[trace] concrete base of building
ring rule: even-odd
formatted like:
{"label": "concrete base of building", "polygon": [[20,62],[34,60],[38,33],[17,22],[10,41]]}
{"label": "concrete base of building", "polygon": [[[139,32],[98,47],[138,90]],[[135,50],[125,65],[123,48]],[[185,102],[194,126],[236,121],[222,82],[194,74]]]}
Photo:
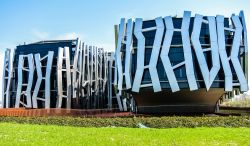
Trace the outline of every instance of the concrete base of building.
{"label": "concrete base of building", "polygon": [[183,113],[181,114],[190,113],[211,113],[215,112],[216,106],[216,104],[219,99],[224,93],[224,89],[222,88],[212,88],[208,91],[205,90],[207,89],[200,89],[195,91],[191,91],[188,89],[182,89],[179,91],[174,93],[170,90],[162,90],[164,91],[154,93],[151,88],[150,89],[145,88],[140,90],[140,93],[132,93],[134,98],[135,98],[137,105],[137,109],[138,113],[147,114],[156,114],[177,113]]}

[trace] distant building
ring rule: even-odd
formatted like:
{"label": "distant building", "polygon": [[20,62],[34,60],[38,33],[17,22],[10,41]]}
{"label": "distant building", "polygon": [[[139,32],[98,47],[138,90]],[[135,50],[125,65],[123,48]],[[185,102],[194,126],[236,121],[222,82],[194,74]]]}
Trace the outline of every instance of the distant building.
{"label": "distant building", "polygon": [[94,46],[89,46],[77,39],[75,40],[57,40],[43,41],[25,45],[20,45],[15,49],[13,58],[10,49],[6,49],[5,60],[5,65],[3,87],[3,103],[3,107],[8,108],[17,108],[21,107],[32,108],[71,108],[80,109],[103,108],[111,108],[112,104],[107,95],[113,90],[110,82],[108,82],[109,63],[111,67],[114,61],[112,57],[112,53],[104,52],[103,48],[98,48]]}

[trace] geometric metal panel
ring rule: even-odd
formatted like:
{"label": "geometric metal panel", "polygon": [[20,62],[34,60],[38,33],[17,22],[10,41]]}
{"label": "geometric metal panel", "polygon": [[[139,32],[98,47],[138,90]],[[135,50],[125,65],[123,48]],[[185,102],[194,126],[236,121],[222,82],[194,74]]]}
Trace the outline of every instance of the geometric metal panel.
{"label": "geometric metal panel", "polygon": [[96,103],[95,105],[96,99],[95,93],[96,91],[96,83],[97,85],[96,80],[97,82],[96,75],[96,60],[97,62],[96,57],[96,47],[94,46],[90,46],[90,64],[91,68],[90,73],[91,74],[90,79],[90,92],[91,90],[90,94],[92,98],[93,97],[90,102],[90,103],[95,109]]}
{"label": "geometric metal panel", "polygon": [[242,11],[240,11],[239,17],[241,18],[243,29],[243,41],[245,50],[243,51],[248,52],[248,44],[247,40],[248,42],[247,35],[247,31],[245,19],[244,12]]}
{"label": "geometric metal panel", "polygon": [[99,48],[99,80],[100,84],[99,89],[101,93],[103,92],[102,88],[103,90],[104,79],[103,81],[104,78],[103,73],[105,68],[104,64],[105,66],[104,61],[104,54],[105,56],[103,48]]}
{"label": "geometric metal panel", "polygon": [[157,72],[157,68],[156,68],[158,61],[158,59],[160,51],[162,41],[164,30],[164,26],[163,19],[160,17],[159,17],[155,19],[156,25],[156,32],[154,41],[151,55],[148,69],[149,67],[150,76],[152,81],[153,89],[154,87],[154,92],[158,92],[161,91],[161,87],[158,74]]}
{"label": "geometric metal panel", "polygon": [[119,29],[118,41],[117,42],[116,54],[115,58],[116,57],[117,68],[118,74],[118,90],[120,90],[121,92],[122,88],[123,77],[122,60],[122,54],[121,50],[122,46],[123,38],[125,34],[125,20],[123,17],[120,22]]}
{"label": "geometric metal panel", "polygon": [[244,60],[242,61],[244,61],[243,66],[242,64],[245,74],[246,79],[248,82],[248,44],[247,31],[245,19],[244,12],[242,11],[241,10],[239,16],[241,19],[242,24],[243,28],[243,31],[242,42],[244,46],[244,58],[243,56]]}
{"label": "geometric metal panel", "polygon": [[121,98],[122,97],[118,94],[116,94],[117,101],[118,105],[120,111],[124,111],[123,108]]}
{"label": "geometric metal panel", "polygon": [[[90,67],[89,52],[89,48],[86,44],[85,48],[83,48],[83,58],[82,69],[83,67],[82,71],[82,75],[81,86],[82,90],[81,93],[82,91],[82,96],[85,97],[85,95],[87,99],[89,102],[90,92]],[[84,89],[86,89],[86,93],[85,91]]]}
{"label": "geometric metal panel", "polygon": [[109,66],[108,71],[109,71],[108,74],[108,87],[107,85],[108,91],[108,108],[111,109],[112,107],[113,91],[113,85],[114,87],[113,78],[112,79],[115,68],[114,63],[115,60],[114,53],[110,53],[112,54],[108,57],[108,68]]}
{"label": "geometric metal panel", "polygon": [[81,62],[82,58],[81,53],[82,47],[81,49],[82,45],[82,44],[80,40],[78,40],[77,43],[77,45],[74,52],[73,64],[71,68],[72,76],[72,87],[73,91],[72,96],[73,98],[77,98],[77,95],[79,95],[79,81],[81,74],[80,70],[81,66]]}
{"label": "geometric metal panel", "polygon": [[126,45],[125,62],[125,70],[124,74],[126,82],[126,89],[130,89],[131,87],[131,70],[130,72],[131,64],[131,51],[132,47],[133,33],[133,23],[132,19],[129,19],[127,23],[126,34]]}
{"label": "geometric metal panel", "polygon": [[104,55],[103,57],[104,53],[103,48],[98,48],[98,61],[99,59],[98,66],[98,78],[97,76],[99,84],[98,87],[98,93],[99,91],[98,95],[100,99],[102,96],[102,94],[103,90],[102,92],[103,86],[103,67],[104,69],[103,64],[103,59]]}
{"label": "geometric metal panel", "polygon": [[184,52],[185,63],[186,67],[185,68],[189,86],[191,91],[193,90],[197,90],[198,88],[196,81],[196,79],[194,73],[194,69],[192,56],[190,40],[189,34],[189,30],[190,22],[191,12],[189,11],[184,11],[184,13],[181,28],[182,40]]}
{"label": "geometric metal panel", "polygon": [[79,45],[81,45],[79,52],[79,58],[77,64],[79,70],[78,71],[78,76],[76,80],[77,84],[78,85],[74,85],[77,86],[77,90],[78,96],[76,98],[82,97],[82,87],[81,89],[82,85],[81,87],[82,79],[83,67],[83,63],[84,55],[83,57],[84,53],[84,43],[81,43],[81,41]]}
{"label": "geometric metal panel", "polygon": [[[121,96],[118,94],[115,93],[117,92],[113,90],[113,87],[117,85],[117,68],[115,62],[116,64],[116,58],[114,53],[111,53],[109,57],[107,58],[108,60],[108,83],[107,87],[108,91],[108,108],[111,109],[112,109],[113,105],[113,99],[114,97],[117,101],[119,110],[122,111],[123,111],[123,108],[121,100]],[[113,94],[114,93],[117,95],[113,96]],[[121,90],[118,91],[121,92]],[[113,78],[114,76],[114,80]]]}
{"label": "geometric metal panel", "polygon": [[137,18],[136,20],[135,18],[135,23],[134,34],[138,42],[137,43],[137,66],[133,83],[132,91],[136,92],[140,92],[139,91],[141,84],[143,73],[145,66],[144,67],[145,50],[145,38],[142,33],[142,28],[143,20],[141,18]]}
{"label": "geometric metal panel", "polygon": [[[123,82],[123,76],[125,76],[125,79],[126,89],[130,89],[131,87],[131,77],[130,73],[131,59],[132,38],[133,34],[133,23],[132,19],[130,19],[127,21],[127,25],[125,25],[125,20],[126,19],[122,18],[120,24],[119,29],[118,42],[117,40],[116,56],[117,68],[119,76],[118,81],[118,90],[120,91],[119,94],[121,94],[121,90],[123,90],[123,86],[122,88]],[[123,53],[122,48],[125,44],[125,54]],[[125,63],[124,67],[122,65],[122,61],[123,59]],[[121,56],[125,55],[125,57],[123,57]],[[125,32],[126,29],[126,34]],[[126,37],[126,41],[125,39]],[[124,68],[124,72],[123,71]]]}
{"label": "geometric metal panel", "polygon": [[[198,14],[195,15],[193,30],[192,34],[191,39],[193,46],[200,68],[207,90],[208,91],[220,69],[220,64],[218,48],[217,39],[216,29],[215,18],[213,17],[207,17],[208,19],[207,21],[203,19],[203,16]],[[200,34],[202,23],[204,23],[209,24],[210,44],[211,45],[210,48],[203,49],[201,46],[200,39]],[[211,51],[212,57],[212,66],[211,70],[209,70],[206,58],[205,57],[204,53],[208,52],[206,51]]]}
{"label": "geometric metal panel", "polygon": [[[57,77],[58,95],[57,104],[57,108],[61,108],[62,104],[62,99],[65,98],[66,98],[67,102],[66,106],[69,110],[71,107],[71,91],[72,87],[71,80],[70,60],[69,53],[69,47],[63,47],[65,48],[59,47],[58,52],[57,70]],[[63,87],[65,86],[63,83],[63,81],[66,81],[66,90],[67,91],[63,91]],[[63,71],[66,75],[66,79],[64,78],[63,77]],[[65,63],[64,65],[63,61],[64,59]],[[66,92],[66,96],[64,93]]]}
{"label": "geometric metal panel", "polygon": [[109,72],[108,67],[108,52],[105,52],[103,55],[103,59],[104,61],[103,65],[104,69],[103,74],[104,72],[103,77],[103,86],[102,88],[103,94],[106,90],[108,79],[108,70]]}
{"label": "geometric metal panel", "polygon": [[217,40],[218,40],[217,35],[216,28],[216,24],[215,17],[210,16],[206,17],[208,18],[209,31],[211,48],[212,60],[212,67],[209,73],[210,73],[209,80],[210,83],[208,87],[212,87],[211,86],[217,75],[221,67],[220,68],[220,63],[218,43]]}
{"label": "geometric metal panel", "polygon": [[93,90],[92,90],[94,94],[94,108],[96,108],[97,97],[98,93],[98,84],[99,86],[98,77],[98,71],[99,73],[98,63],[99,63],[97,51],[98,48],[94,46],[93,48],[94,62],[93,61],[94,67],[94,76],[91,77],[93,77],[92,79],[94,80],[92,80],[94,83]]}
{"label": "geometric metal panel", "polygon": [[[239,61],[239,54],[241,42],[241,38],[243,33],[243,28],[239,18],[239,16],[232,15],[231,19],[233,24],[232,27],[234,28],[228,28],[224,27],[224,17],[219,15],[216,19],[217,19],[218,42],[219,44],[219,52],[223,68],[225,75],[225,91],[232,91],[233,86],[240,86],[240,90],[243,91],[247,91],[248,89],[247,81],[243,71],[241,67],[241,65]],[[233,32],[234,33],[233,37],[233,41],[231,49],[231,53],[230,56],[227,56],[226,48],[225,43],[225,31]],[[240,83],[233,83],[232,72],[229,61],[231,60],[232,64],[232,66],[234,69],[238,78],[239,82]]]}
{"label": "geometric metal panel", "polygon": [[248,87],[246,77],[245,79],[244,73],[242,69],[241,64],[240,64],[238,56],[239,54],[241,42],[241,39],[243,28],[240,21],[239,16],[233,16],[231,17],[233,25],[235,28],[234,33],[234,37],[232,47],[230,58],[233,66],[235,70],[237,76],[240,84],[240,90],[243,91],[248,91]]}
{"label": "geometric metal panel", "polygon": [[171,64],[169,57],[169,53],[172,40],[172,39],[174,32],[174,28],[172,18],[171,16],[168,16],[164,18],[165,23],[166,27],[166,32],[163,43],[162,48],[161,54],[160,55],[162,62],[164,68],[169,82],[170,86],[172,90],[172,92],[175,92],[180,90],[179,85],[178,85],[176,77],[173,70],[174,70],[174,68]]}
{"label": "geometric metal panel", "polygon": [[[14,89],[16,80],[18,81],[17,88],[17,92],[11,90],[11,95],[16,96],[16,100],[15,107],[19,107],[20,103],[29,108],[53,108],[55,107],[60,108],[65,106],[69,109],[73,105],[74,107],[93,108],[102,108],[108,105],[104,103],[108,97],[104,94],[108,92],[106,89],[111,89],[106,85],[109,77],[109,70],[108,65],[109,53],[104,52],[103,48],[99,48],[85,45],[77,39],[76,43],[72,42],[72,46],[70,49],[70,45],[65,45],[69,47],[59,47],[58,52],[56,66],[52,66],[53,62],[53,52],[49,51],[43,58],[40,58],[40,53],[36,51],[36,49],[27,52],[36,52],[34,56],[36,67],[34,65],[33,58],[33,54],[25,55],[19,55],[19,54],[25,54],[26,52],[18,52],[19,56],[18,77],[13,76],[13,80],[12,85],[8,85],[12,76],[9,72],[12,64],[10,60],[10,49],[5,56],[5,69],[4,74],[3,89],[5,94],[9,90],[8,86]],[[52,97],[50,100],[50,92],[53,96],[53,92],[57,94],[56,106]],[[43,42],[39,42],[38,49],[51,44],[46,44]],[[53,76],[57,79],[51,79],[50,77],[52,69],[54,71]],[[76,98],[75,103],[71,103],[72,98]],[[6,102],[13,101],[4,97]],[[32,48],[33,44],[27,46],[27,48]],[[113,80],[112,80],[111,90],[113,90]],[[36,71],[36,75],[34,77],[34,71]],[[118,76],[116,72],[114,76]],[[57,43],[57,41],[50,41],[53,42]],[[34,90],[32,91],[33,86],[34,84]],[[114,60],[112,64],[115,65]],[[42,51],[41,54],[45,54]],[[13,75],[16,75],[15,71]],[[51,90],[51,85],[53,86]],[[37,102],[42,101],[44,102]]]}
{"label": "geometric metal panel", "polygon": [[[202,15],[196,15],[193,23],[191,23],[191,12],[189,11],[185,11],[182,19],[181,28],[174,28],[173,24],[172,17],[165,17],[164,20],[166,29],[163,44],[161,43],[164,33],[164,25],[161,17],[155,19],[156,26],[148,27],[141,18],[137,18],[134,23],[131,18],[125,24],[125,19],[121,19],[119,27],[119,31],[118,35],[116,53],[115,52],[116,59],[115,63],[118,71],[118,90],[120,95],[122,94],[121,90],[123,90],[123,85],[126,85],[126,89],[130,89],[130,78],[126,78],[131,75],[131,53],[132,41],[130,36],[134,35],[137,41],[136,49],[136,60],[137,64],[134,72],[135,74],[132,87],[132,92],[139,92],[140,88],[153,86],[154,92],[162,91],[156,67],[158,63],[158,57],[160,52],[161,60],[168,79],[169,84],[173,93],[180,90],[174,71],[181,66],[185,65],[186,74],[189,87],[191,91],[198,89],[197,81],[194,66],[193,52],[195,53],[207,91],[209,90],[218,74],[220,69],[220,59],[225,73],[225,91],[231,91],[233,86],[240,86],[242,91],[246,91],[248,89],[245,75],[241,67],[238,54],[240,49],[242,55],[242,48],[245,47],[245,59],[247,55],[247,51],[246,30],[244,16],[242,11],[239,16],[233,16],[232,20],[239,24],[238,28],[234,29],[230,28],[224,28],[224,17],[217,16],[217,18],[209,16],[203,19]],[[168,55],[170,50],[174,31],[181,32],[181,36],[184,56],[184,61],[172,66],[172,62],[170,60]],[[149,64],[145,64],[145,48],[147,47],[151,48],[151,46],[145,46],[146,38],[143,33],[156,30],[154,42],[151,53]],[[227,53],[225,39],[225,30],[229,31],[234,33],[234,43],[233,43],[231,55],[228,58]],[[201,44],[200,39],[201,27],[203,23],[208,25],[210,44]],[[141,84],[145,68],[150,70],[149,71],[152,83]],[[233,76],[229,61],[231,61],[238,77],[240,83],[233,83]],[[190,41],[190,27],[193,30]],[[123,84],[123,76],[125,76],[126,80],[125,84]],[[202,49],[203,45],[210,46]],[[191,44],[193,47],[194,51],[192,52]],[[245,45],[240,47],[240,43]],[[211,57],[211,62],[206,62],[210,59]],[[132,29],[133,34],[129,33]],[[237,24],[233,23],[235,28]],[[175,23],[179,25],[179,22]],[[133,30],[133,24],[135,25]]]}
{"label": "geometric metal panel", "polygon": [[[27,54],[29,55],[19,55],[18,74],[18,83],[17,88],[16,99],[15,108],[19,108],[20,104],[27,108],[32,108],[31,95],[31,91],[33,80],[34,70],[34,66],[33,55],[31,54]],[[23,72],[27,72],[28,74],[28,82],[25,82],[24,84],[24,76]],[[27,62],[28,66],[25,66],[25,60],[29,61]],[[23,97],[23,99],[20,98]],[[25,89],[26,86],[26,91]],[[26,100],[26,104],[25,102]]]}
{"label": "geometric metal panel", "polygon": [[[45,108],[50,108],[50,90],[51,92],[50,85],[50,79],[52,64],[54,52],[49,50],[48,55],[47,55],[42,58],[40,58],[40,54],[35,54],[35,60],[37,76],[36,83],[33,93],[32,98],[33,108],[38,108],[37,104],[37,100],[40,100],[45,102]],[[44,92],[43,97],[38,97],[39,90],[42,90],[40,86],[41,86],[42,80],[46,81],[45,82],[45,86],[43,90]],[[42,66],[41,62],[45,60],[46,59],[47,59],[46,64],[46,69],[45,76],[42,75]]]}
{"label": "geometric metal panel", "polygon": [[3,76],[2,81],[3,81],[2,88],[2,101],[1,108],[6,107],[4,108],[9,108],[10,96],[11,82],[13,70],[13,66],[14,54],[11,50],[12,49],[6,49],[5,53],[4,62]]}
{"label": "geometric metal panel", "polygon": [[90,93],[91,97],[92,95],[94,91],[93,91],[95,88],[94,81],[95,83],[95,76],[94,78],[95,72],[95,67],[94,52],[94,47],[93,46],[89,46],[90,52]]}
{"label": "geometric metal panel", "polygon": [[228,58],[226,50],[225,40],[224,17],[225,16],[219,15],[216,16],[217,26],[218,43],[219,48],[219,52],[220,58],[224,72],[225,78],[225,91],[232,91],[232,83],[233,77],[232,79],[232,74],[230,66],[228,59],[231,59],[229,58]]}
{"label": "geometric metal panel", "polygon": [[[142,29],[142,23],[143,23],[142,19],[138,18],[135,21],[135,23],[134,34],[137,39],[138,43],[137,50],[137,67],[133,84],[132,91],[137,92],[139,92],[140,87],[146,87],[153,86],[154,92],[158,92],[161,91],[161,87],[158,75],[156,68],[157,63],[161,45],[161,41],[163,36],[164,30],[164,26],[163,21],[161,17],[155,18],[156,26],[157,27]],[[149,65],[145,65],[144,63],[145,57],[145,38],[142,32],[154,30],[156,29],[156,33],[152,50],[151,59],[150,57]],[[145,84],[141,85],[141,84],[143,73],[145,69],[149,69],[152,84]]]}

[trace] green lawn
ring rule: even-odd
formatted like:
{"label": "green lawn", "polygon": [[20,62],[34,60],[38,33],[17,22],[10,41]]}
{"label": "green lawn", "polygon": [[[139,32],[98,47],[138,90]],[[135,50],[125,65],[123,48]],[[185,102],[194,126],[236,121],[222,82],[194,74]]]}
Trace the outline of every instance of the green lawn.
{"label": "green lawn", "polygon": [[93,128],[73,127],[65,126],[43,125],[16,124],[6,123],[0,123],[0,145],[70,145],[68,146],[77,145],[103,145],[107,146],[114,145],[158,145],[204,145],[250,145],[250,128],[181,128],[159,129],[150,129],[128,128]]}

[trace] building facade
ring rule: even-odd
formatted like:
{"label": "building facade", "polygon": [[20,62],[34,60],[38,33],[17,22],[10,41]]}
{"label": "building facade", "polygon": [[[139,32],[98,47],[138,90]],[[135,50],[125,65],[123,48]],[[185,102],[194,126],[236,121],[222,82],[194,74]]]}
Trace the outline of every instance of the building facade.
{"label": "building facade", "polygon": [[120,96],[124,92],[128,92],[132,94],[137,104],[137,110],[142,113],[193,112],[213,112],[220,97],[234,90],[239,90],[243,92],[248,90],[247,77],[247,61],[248,57],[247,42],[247,34],[243,11],[238,15],[233,14],[229,19],[221,15],[213,16],[204,16],[197,14],[191,18],[191,12],[185,11],[182,18],[168,16],[163,18],[159,17],[152,20],[145,20],[138,18],[134,20],[130,19],[121,19],[117,32],[118,32],[117,38],[116,61],[118,73],[118,88]]}
{"label": "building facade", "polygon": [[17,46],[13,54],[13,50],[7,49],[5,53],[5,66],[3,74],[3,105],[2,103],[3,108],[17,108],[21,107],[30,108],[46,108],[89,109],[112,108],[112,103],[117,104],[117,102],[112,102],[112,97],[110,100],[109,96],[112,96],[113,88],[112,77],[114,62],[114,53],[104,52],[103,48],[87,45],[77,38],[76,40],[55,40],[45,41],[24,45]]}
{"label": "building facade", "polygon": [[32,108],[72,108],[79,109],[116,108],[122,111],[132,111],[142,113],[188,113],[197,112],[205,113],[214,112],[218,101],[222,97],[233,91],[243,92],[248,90],[247,75],[248,64],[247,33],[243,11],[238,15],[233,14],[230,18],[225,17],[221,15],[213,16],[204,16],[197,14],[191,18],[191,12],[185,11],[183,17],[158,17],[152,20],[144,20],[140,18],[126,20],[122,18],[119,25],[115,27],[116,37],[116,46],[115,53],[110,52],[106,52],[101,48],[93,46],[89,46],[79,40],[43,41],[31,44],[17,46],[16,50],[7,49],[5,53],[5,62],[3,76],[3,108],[17,108],[21,107]]}

